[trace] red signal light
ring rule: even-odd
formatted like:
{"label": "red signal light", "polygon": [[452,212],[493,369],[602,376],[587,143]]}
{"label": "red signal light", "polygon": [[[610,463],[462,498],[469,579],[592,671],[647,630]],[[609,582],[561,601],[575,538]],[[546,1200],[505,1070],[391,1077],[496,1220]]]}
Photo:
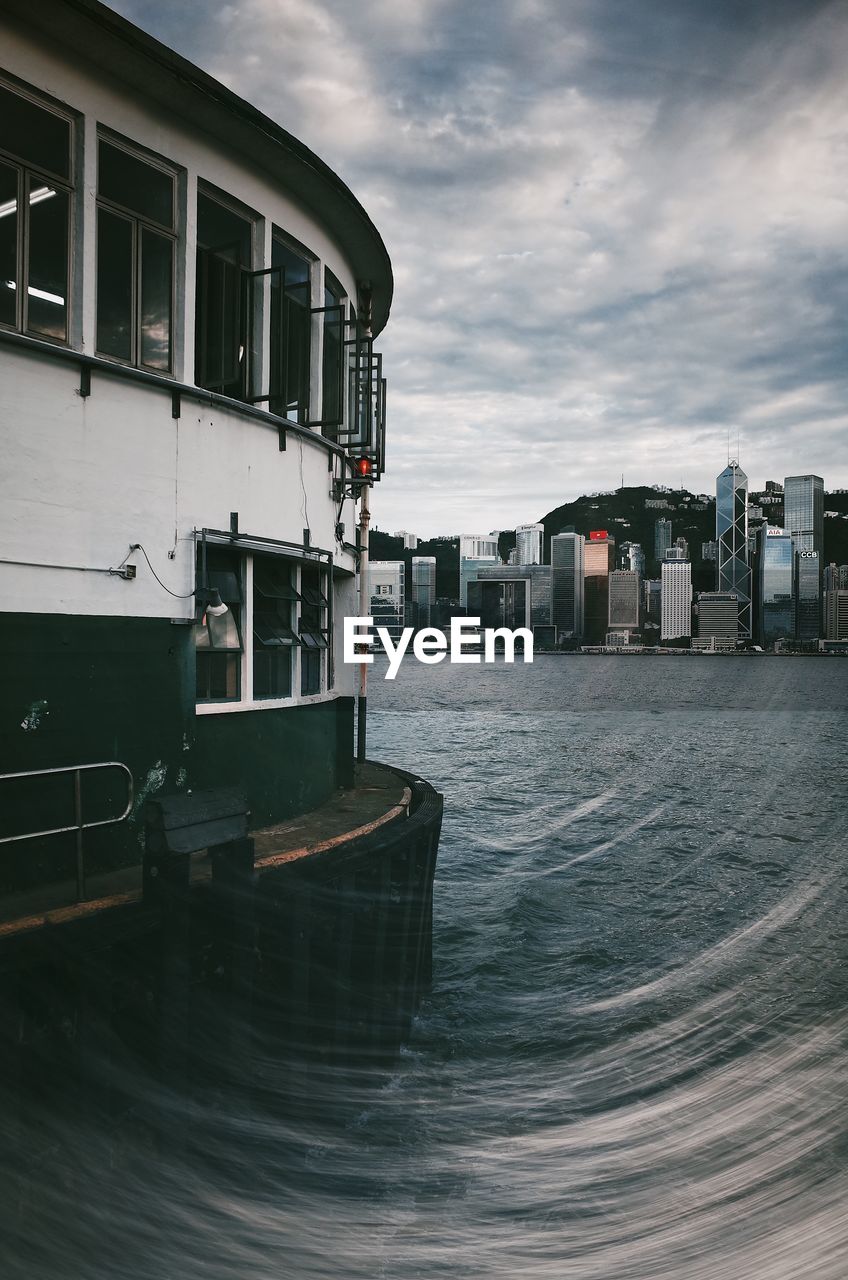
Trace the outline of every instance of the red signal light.
{"label": "red signal light", "polygon": [[371,478],[372,474],[372,464],[370,459],[366,457],[359,457],[354,464],[355,471],[358,477],[365,479]]}

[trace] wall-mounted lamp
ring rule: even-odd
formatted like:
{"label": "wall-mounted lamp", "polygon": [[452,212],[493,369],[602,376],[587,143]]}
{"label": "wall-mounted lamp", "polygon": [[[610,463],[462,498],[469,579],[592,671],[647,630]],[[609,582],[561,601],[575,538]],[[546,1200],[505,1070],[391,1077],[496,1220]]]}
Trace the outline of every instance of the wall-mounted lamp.
{"label": "wall-mounted lamp", "polygon": [[236,619],[227,604],[223,602],[218,588],[198,587],[195,594],[197,604],[196,617],[195,642],[198,648],[209,648],[217,650],[238,650],[241,644],[239,628]]}
{"label": "wall-mounted lamp", "polygon": [[[201,585],[197,586],[194,593],[196,604],[198,621],[205,623],[207,618],[221,618],[229,612],[228,607],[222,600],[219,587],[209,587],[209,578],[207,564],[207,545],[206,532],[204,528],[201,544]],[[231,513],[231,524],[237,529],[237,513]]]}
{"label": "wall-mounted lamp", "polygon": [[199,612],[212,617],[221,617],[229,612],[228,606],[223,602],[218,588],[210,588],[198,587],[194,593]]}

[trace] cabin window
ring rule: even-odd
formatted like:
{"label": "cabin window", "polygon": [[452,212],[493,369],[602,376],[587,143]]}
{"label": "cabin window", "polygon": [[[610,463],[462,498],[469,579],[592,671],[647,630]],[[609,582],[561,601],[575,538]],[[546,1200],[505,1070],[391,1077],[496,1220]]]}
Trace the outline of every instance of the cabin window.
{"label": "cabin window", "polygon": [[197,263],[195,353],[197,385],[237,399],[244,399],[248,396],[249,328],[247,273],[251,267],[253,225],[251,220],[202,192],[198,195],[197,218]]}
{"label": "cabin window", "polygon": [[275,236],[272,247],[272,269],[270,273],[270,373],[269,408],[271,412],[300,423],[306,423],[309,413],[311,326],[311,263]]}
{"label": "cabin window", "polygon": [[235,703],[241,709],[320,693],[329,687],[329,627],[328,576],[326,566],[315,562],[299,562],[282,556],[240,553],[230,548],[207,546],[205,571],[202,546],[198,551],[197,582],[205,600],[207,593],[216,588],[229,610],[221,616],[199,606],[195,629],[198,704],[219,702]]}
{"label": "cabin window", "polygon": [[301,695],[320,693],[324,664],[324,654],[328,647],[327,614],[327,599],[325,593],[325,573],[318,564],[303,565],[301,572],[301,596],[299,630],[299,638],[301,646]]}
{"label": "cabin window", "polygon": [[324,435],[334,439],[343,420],[344,408],[344,369],[346,309],[346,296],[342,287],[329,272],[325,271],[323,319],[322,374],[322,403],[321,424]]}
{"label": "cabin window", "polygon": [[176,175],[112,142],[101,138],[98,147],[97,271],[97,307],[96,340],[98,354],[161,373],[173,373],[173,329],[176,237]]}
{"label": "cabin window", "polygon": [[197,581],[200,591],[218,590],[222,603],[228,606],[225,613],[212,612],[200,601],[194,630],[196,654],[196,695],[198,702],[223,701],[239,701],[241,693],[244,566],[240,555],[226,548],[207,547],[204,556],[202,547],[198,551]]}
{"label": "cabin window", "polygon": [[4,86],[0,86],[0,325],[59,342],[68,342],[72,172],[72,121]]}
{"label": "cabin window", "polygon": [[259,699],[291,697],[294,657],[298,640],[293,628],[293,614],[295,603],[301,598],[295,586],[296,570],[289,562],[273,557],[253,557],[253,697]]}

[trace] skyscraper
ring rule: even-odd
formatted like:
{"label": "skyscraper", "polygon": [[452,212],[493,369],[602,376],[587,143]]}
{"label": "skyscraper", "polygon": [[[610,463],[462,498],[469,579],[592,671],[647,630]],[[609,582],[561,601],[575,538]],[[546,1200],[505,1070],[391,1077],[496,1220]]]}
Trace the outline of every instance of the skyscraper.
{"label": "skyscraper", "polygon": [[823,570],[823,581],[822,583],[823,595],[830,590],[848,590],[848,565],[838,565],[832,562]]}
{"label": "skyscraper", "polygon": [[470,582],[477,580],[479,571],[483,568],[500,566],[497,557],[489,556],[476,558],[462,557],[459,564],[459,596],[460,604],[463,609],[467,608],[467,589]]}
{"label": "skyscraper", "polygon": [[[479,567],[476,573],[476,582],[525,580],[529,583],[531,616],[531,625],[549,627],[551,623],[551,595],[552,567],[548,565],[502,565],[492,564]],[[469,594],[468,612],[476,617],[476,612],[471,606]]]}
{"label": "skyscraper", "polygon": [[848,589],[833,588],[827,591],[825,602],[825,632],[827,640],[836,641],[848,641]]}
{"label": "skyscraper", "polygon": [[645,555],[641,545],[633,542],[623,542],[620,548],[620,568],[629,569],[638,573],[640,578],[644,578],[645,570]]}
{"label": "skyscraper", "polygon": [[637,631],[640,624],[639,576],[636,570],[612,570],[609,575],[609,590],[608,623],[610,630],[620,630]]}
{"label": "skyscraper", "polygon": [[658,628],[661,620],[661,579],[647,579],[643,585],[643,598],[645,622],[652,624]]}
{"label": "skyscraper", "polygon": [[418,628],[430,626],[436,591],[436,558],[432,556],[413,556],[411,560],[411,579],[408,596],[408,624]]}
{"label": "skyscraper", "polygon": [[794,589],[793,593],[794,631],[795,639],[800,642],[817,640],[821,633],[821,603],[819,557],[817,550],[803,549],[794,551]]}
{"label": "skyscraper", "polygon": [[572,533],[561,533],[551,538],[551,621],[556,629],[557,639],[576,638],[583,634],[584,624],[584,579],[585,539],[583,535]]}
{"label": "skyscraper", "polygon": [[784,484],[784,526],[791,536],[795,551],[817,551],[819,564],[823,562],[824,493],[823,480],[820,476],[809,474],[786,477]]}
{"label": "skyscraper", "polygon": [[716,540],[718,545],[717,584],[719,592],[731,592],[737,595],[739,602],[739,638],[751,639],[751,589],[747,539],[747,501],[748,479],[736,461],[730,461],[724,471],[718,476],[716,484]]}
{"label": "skyscraper", "polygon": [[697,595],[697,637],[692,639],[692,647],[698,649],[723,650],[735,650],[738,632],[738,600],[734,593],[704,592]]}
{"label": "skyscraper", "polygon": [[498,535],[459,535],[459,553],[460,559],[464,558],[486,560],[498,560]]}
{"label": "skyscraper", "polygon": [[544,527],[541,523],[520,525],[516,529],[516,563],[520,566],[541,564],[543,559],[542,553],[543,549]]}
{"label": "skyscraper", "polygon": [[604,530],[591,531],[585,545],[584,568],[584,636],[588,644],[603,644],[607,632],[609,597],[609,574],[615,563],[615,540]]}
{"label": "skyscraper", "polygon": [[468,583],[467,603],[470,616],[479,617],[484,628],[494,628],[507,627],[511,629],[531,626],[531,598],[530,581],[526,578],[478,579]]}
{"label": "skyscraper", "polygon": [[[796,641],[817,639],[821,632],[821,569],[823,562],[824,502],[824,483],[822,477],[810,474],[785,477],[784,485],[784,524],[791,536],[795,555],[794,630]],[[818,582],[813,584],[814,572],[818,575]],[[812,616],[815,608],[817,617]]]}
{"label": "skyscraper", "polygon": [[759,642],[765,647],[773,646],[775,639],[792,637],[793,631],[793,554],[791,537],[785,530],[764,524],[759,530],[758,581],[757,599],[758,603],[758,615],[756,631]]}
{"label": "skyscraper", "polygon": [[671,559],[662,561],[661,572],[661,641],[691,637],[692,592],[691,575],[691,562],[680,559]]}
{"label": "skyscraper", "polygon": [[664,558],[668,549],[671,544],[672,530],[671,521],[663,517],[656,520],[655,524],[654,543],[654,556],[655,560],[660,561]]}
{"label": "skyscraper", "polygon": [[397,641],[404,626],[405,614],[404,586],[405,582],[405,566],[403,562],[383,561],[371,560],[368,564],[368,574],[370,605],[370,612],[374,620],[374,625],[383,627],[387,629],[393,641]]}

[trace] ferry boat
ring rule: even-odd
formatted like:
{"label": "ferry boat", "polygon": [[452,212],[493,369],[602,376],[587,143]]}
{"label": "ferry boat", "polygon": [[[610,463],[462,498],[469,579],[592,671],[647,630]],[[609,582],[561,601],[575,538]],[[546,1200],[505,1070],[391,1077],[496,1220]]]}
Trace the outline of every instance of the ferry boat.
{"label": "ferry boat", "polygon": [[[385,381],[376,342],[388,319],[393,287],[390,257],[367,212],[336,173],[285,128],[96,0],[7,0],[0,15],[0,421],[4,459],[0,508],[0,624],[5,668],[0,707],[0,966],[44,966],[60,932],[72,930],[78,954],[142,933],[160,941],[168,908],[192,902],[216,876],[203,847],[251,848],[246,879],[262,904],[266,950],[296,929],[298,950],[276,971],[283,986],[315,959],[348,983],[352,953],[359,955],[363,989],[393,988],[408,1015],[429,971],[429,914],[442,801],[423,778],[356,759],[357,668],[342,663],[342,618],[359,613],[358,591],[367,552],[367,497],[385,464]],[[179,841],[159,839],[169,824],[195,833]],[[322,884],[320,912],[308,886]],[[175,853],[176,878],[161,858]],[[272,913],[282,895],[290,915]]]}

